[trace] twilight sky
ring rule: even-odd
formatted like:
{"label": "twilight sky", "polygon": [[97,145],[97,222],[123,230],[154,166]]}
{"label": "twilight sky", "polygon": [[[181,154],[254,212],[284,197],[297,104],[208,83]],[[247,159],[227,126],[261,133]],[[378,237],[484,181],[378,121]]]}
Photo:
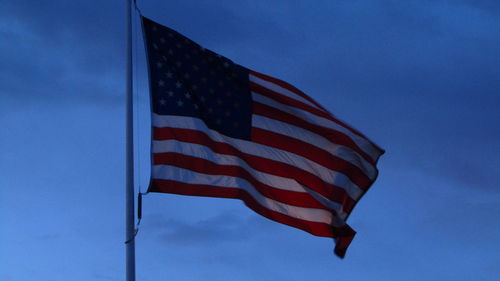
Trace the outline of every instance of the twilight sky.
{"label": "twilight sky", "polygon": [[[197,42],[249,68],[286,80],[312,96],[337,116],[359,129],[387,151],[379,163],[380,177],[353,212],[348,222],[358,233],[343,261],[332,255],[333,242],[259,217],[237,200],[191,197],[151,193],[144,198],[144,214],[137,240],[137,280],[204,280],[273,281],[278,280],[435,281],[500,281],[500,29],[500,2],[495,0],[321,1],[139,0],[144,15],[181,32]],[[41,281],[124,280],[124,67],[125,25],[123,1],[3,0],[0,10],[0,272],[1,281]],[[145,190],[148,181],[149,141],[148,94],[142,36],[136,31],[136,61],[137,183]]]}

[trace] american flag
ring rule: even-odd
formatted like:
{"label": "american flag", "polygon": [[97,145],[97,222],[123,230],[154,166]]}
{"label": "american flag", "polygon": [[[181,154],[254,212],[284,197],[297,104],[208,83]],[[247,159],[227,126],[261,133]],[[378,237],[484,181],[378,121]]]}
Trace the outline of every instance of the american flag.
{"label": "american flag", "polygon": [[314,235],[334,238],[336,242],[335,253],[342,258],[356,232],[345,222],[355,205],[376,179],[378,172],[375,164],[384,151],[360,133],[338,119],[307,95],[288,83],[246,68],[224,57],[204,48],[175,31],[144,17],[142,19],[148,57],[152,113],[152,176],[149,191],[190,195],[241,199],[247,206],[264,217],[308,232]]}

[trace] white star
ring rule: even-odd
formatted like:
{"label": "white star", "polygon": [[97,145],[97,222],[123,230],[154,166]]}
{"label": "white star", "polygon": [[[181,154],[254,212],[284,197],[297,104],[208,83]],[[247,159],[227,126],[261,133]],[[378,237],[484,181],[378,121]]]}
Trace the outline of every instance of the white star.
{"label": "white star", "polygon": [[183,46],[179,43],[177,43],[176,46],[177,48],[181,48]]}
{"label": "white star", "polygon": [[158,83],[159,86],[162,87],[164,86],[164,81],[163,80],[159,80]]}
{"label": "white star", "polygon": [[210,88],[209,91],[209,93],[213,94],[215,92],[214,89]]}
{"label": "white star", "polygon": [[187,73],[185,73],[184,76],[185,79],[189,79],[190,77],[191,76]]}
{"label": "white star", "polygon": [[241,105],[237,102],[235,102],[234,105],[235,108],[237,108]]}
{"label": "white star", "polygon": [[156,64],[157,68],[160,68],[164,65],[160,62],[157,62]]}
{"label": "white star", "polygon": [[157,31],[157,27],[155,26],[153,26],[152,29],[153,31]]}
{"label": "white star", "polygon": [[179,67],[183,64],[179,61],[176,62],[177,67]]}
{"label": "white star", "polygon": [[193,68],[195,71],[199,71],[199,67],[196,65],[194,65]]}
{"label": "white star", "polygon": [[197,104],[194,104],[194,108],[197,110],[199,107]]}
{"label": "white star", "polygon": [[203,53],[206,49],[205,48],[200,46],[200,49]]}
{"label": "white star", "polygon": [[167,61],[167,57],[166,56],[162,56],[162,59],[165,61]]}
{"label": "white star", "polygon": [[206,77],[202,77],[201,80],[202,82],[206,83],[208,79]]}
{"label": "white star", "polygon": [[173,34],[169,32],[168,35],[168,37],[173,37],[174,35]]}
{"label": "white star", "polygon": [[221,120],[220,119],[216,119],[216,124],[219,125],[221,124]]}
{"label": "white star", "polygon": [[228,111],[226,111],[225,114],[226,117],[228,117],[232,114]]}
{"label": "white star", "polygon": [[234,122],[233,125],[233,127],[238,128],[239,127],[239,123],[238,122]]}
{"label": "white star", "polygon": [[185,56],[186,59],[190,59],[190,55],[186,53]]}
{"label": "white star", "polygon": [[188,99],[192,98],[191,97],[191,95],[188,91],[186,94],[185,92],[185,97]]}
{"label": "white star", "polygon": [[172,49],[169,49],[168,52],[169,55],[173,55],[174,53]]}
{"label": "white star", "polygon": [[223,103],[221,99],[217,99],[217,104],[221,105]]}
{"label": "white star", "polygon": [[230,97],[232,95],[231,92],[227,92],[226,95],[228,97]]}
{"label": "white star", "polygon": [[158,49],[158,46],[155,44],[153,44],[153,48],[156,49]]}
{"label": "white star", "polygon": [[160,99],[159,101],[160,105],[165,105],[166,104],[166,100],[164,99]]}
{"label": "white star", "polygon": [[167,78],[172,78],[173,77],[173,73],[169,71],[166,73]]}
{"label": "white star", "polygon": [[177,103],[178,107],[181,107],[183,104],[182,100],[178,100]]}
{"label": "white star", "polygon": [[224,62],[223,65],[226,69],[227,68],[229,67],[229,63],[228,62]]}
{"label": "white star", "polygon": [[206,100],[207,99],[203,96],[201,96],[200,99],[200,101],[204,103]]}
{"label": "white star", "polygon": [[197,88],[197,85],[192,85],[192,89],[195,90],[197,90],[198,86]]}
{"label": "white star", "polygon": [[173,97],[174,96],[174,92],[172,91],[168,91],[168,95],[169,97]]}
{"label": "white star", "polygon": [[208,111],[210,113],[214,112],[213,111],[213,109],[212,108],[208,108],[207,112]]}
{"label": "white star", "polygon": [[181,82],[177,81],[176,83],[176,87],[179,88],[181,88],[182,84]]}
{"label": "white star", "polygon": [[222,80],[219,80],[218,83],[218,85],[222,87],[224,84]]}
{"label": "white star", "polygon": [[160,42],[163,43],[167,42],[166,41],[163,37],[161,39],[160,37]]}

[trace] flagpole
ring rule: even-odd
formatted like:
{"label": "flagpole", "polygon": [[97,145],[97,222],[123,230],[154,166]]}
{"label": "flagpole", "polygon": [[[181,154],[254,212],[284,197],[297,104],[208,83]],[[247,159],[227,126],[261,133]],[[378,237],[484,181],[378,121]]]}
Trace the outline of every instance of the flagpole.
{"label": "flagpole", "polygon": [[126,8],[126,91],[126,169],[125,192],[125,207],[126,227],[125,231],[126,243],[126,281],[135,281],[135,241],[134,236],[135,232],[134,209],[134,162],[133,131],[133,118],[132,69],[132,21],[131,0],[125,0]]}

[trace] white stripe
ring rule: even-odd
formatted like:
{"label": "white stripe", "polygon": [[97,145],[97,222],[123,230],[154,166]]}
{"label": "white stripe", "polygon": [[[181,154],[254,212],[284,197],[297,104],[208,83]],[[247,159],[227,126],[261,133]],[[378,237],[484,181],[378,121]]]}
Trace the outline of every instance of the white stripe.
{"label": "white stripe", "polygon": [[[204,159],[216,164],[223,165],[239,166],[251,174],[252,177],[259,182],[277,189],[303,193],[307,193],[317,200],[321,204],[330,209],[335,211],[340,214],[341,218],[344,218],[348,215],[341,210],[341,205],[328,199],[303,185],[292,179],[278,176],[255,170],[239,157],[228,155],[215,153],[206,146],[190,143],[183,142],[176,140],[161,141],[160,145],[155,141],[153,142],[153,146],[156,150],[158,146],[162,146],[162,151],[167,151],[176,152],[185,155]],[[157,177],[158,174],[153,173],[153,177]]]}
{"label": "white stripe", "polygon": [[355,151],[348,147],[336,144],[327,139],[322,136],[290,124],[255,114],[252,117],[252,126],[297,139],[329,152],[332,155],[340,158],[356,166],[369,178],[373,180],[376,175],[376,171],[373,165],[367,161]]}
{"label": "white stripe", "polygon": [[255,76],[251,74],[249,74],[249,79],[250,81],[255,83],[268,89],[286,96],[311,106],[319,110],[324,111],[324,110],[318,107],[314,104],[301,96],[289,90],[278,85],[260,78]]}
{"label": "white stripe", "polygon": [[[162,142],[161,146],[167,150],[185,155],[204,159],[220,165],[225,165],[240,166],[248,172],[258,181],[274,188],[283,190],[303,193],[307,193],[317,200],[321,204],[330,209],[339,213],[342,218],[344,218],[348,215],[341,210],[341,205],[328,199],[294,180],[258,171],[254,169],[241,159],[235,156],[220,154],[211,151],[208,147],[196,144],[182,142],[175,140],[170,140]],[[153,178],[161,177],[162,176],[153,171]],[[153,143],[153,147],[157,146],[157,144]]]}
{"label": "white stripe", "polygon": [[210,175],[199,173],[189,170],[173,166],[163,165],[159,165],[157,166],[153,166],[153,174],[155,179],[161,179],[177,181],[192,184],[198,184],[209,185],[222,188],[238,188],[247,191],[261,206],[288,216],[308,221],[328,224],[332,224],[335,220],[333,220],[331,212],[322,209],[310,208],[306,208],[288,205],[265,197],[261,194],[248,182],[241,178],[228,176],[214,175]]}
{"label": "white stripe", "polygon": [[343,133],[348,136],[366,153],[375,161],[379,155],[379,153],[368,140],[358,135],[351,132],[351,131],[335,122],[325,118],[316,115],[298,108],[282,104],[272,99],[266,97],[255,92],[252,92],[252,96],[253,100],[267,105],[288,113],[298,117],[310,123],[320,126],[328,128]]}
{"label": "white stripe", "polygon": [[226,165],[239,166],[250,173],[254,178],[260,182],[278,189],[297,192],[307,193],[306,189],[294,180],[270,174],[256,170],[250,166],[242,159],[236,156],[221,154],[213,152],[210,148],[202,145],[191,143],[183,142],[176,140],[166,140],[162,141],[153,141],[153,153],[170,152],[174,152],[193,157],[201,158],[220,165]]}
{"label": "white stripe", "polygon": [[[162,127],[168,127],[189,129],[202,131],[208,135],[213,141],[227,143],[244,153],[262,157],[291,165],[313,174],[325,182],[335,185],[344,189],[348,193],[350,197],[356,200],[362,195],[363,191],[345,175],[322,166],[306,158],[293,153],[248,141],[229,137],[222,135],[217,132],[206,127],[205,123],[199,119],[190,117],[178,116],[164,116],[153,113],[152,120],[153,126]],[[169,152],[168,148],[162,148],[162,141],[155,141],[153,144],[153,152]]]}

